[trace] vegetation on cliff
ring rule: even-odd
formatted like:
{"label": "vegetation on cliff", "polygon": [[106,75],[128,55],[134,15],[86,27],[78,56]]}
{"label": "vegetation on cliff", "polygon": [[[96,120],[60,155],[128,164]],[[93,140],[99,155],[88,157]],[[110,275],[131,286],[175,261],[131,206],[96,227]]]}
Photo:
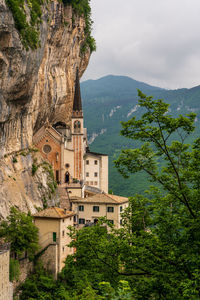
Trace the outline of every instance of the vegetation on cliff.
{"label": "vegetation on cliff", "polygon": [[91,52],[95,51],[96,49],[96,44],[95,40],[91,35],[93,21],[91,19],[91,13],[90,0],[62,0],[65,6],[66,5],[72,5],[74,12],[81,16],[84,16],[85,22],[85,31],[84,29],[85,35],[85,40],[83,44],[82,43],[81,51],[83,54],[86,50],[88,46],[89,47]]}
{"label": "vegetation on cliff", "polygon": [[[23,44],[27,51],[30,48],[34,50],[40,46],[39,33],[39,27],[42,20],[41,18],[42,14],[42,9],[41,7],[45,0],[5,0],[12,13],[15,23],[16,29],[19,31],[21,38]],[[85,27],[84,31],[85,33],[85,40],[81,47],[81,53],[84,53],[89,46],[91,52],[96,51],[96,46],[94,38],[91,35],[92,28],[91,11],[89,0],[61,0],[66,5],[72,5],[74,12],[79,15],[85,17]],[[27,15],[30,14],[30,19],[29,21]]]}
{"label": "vegetation on cliff", "polygon": [[[41,5],[43,2],[43,0],[28,0],[27,2],[24,0],[6,0],[6,2],[11,11],[12,12],[15,23],[16,29],[19,31],[21,38],[23,44],[28,51],[29,47],[32,49],[36,49],[39,45],[39,25],[41,22],[41,17],[42,13],[41,9]],[[27,20],[27,16],[28,10],[30,13],[30,21]]]}

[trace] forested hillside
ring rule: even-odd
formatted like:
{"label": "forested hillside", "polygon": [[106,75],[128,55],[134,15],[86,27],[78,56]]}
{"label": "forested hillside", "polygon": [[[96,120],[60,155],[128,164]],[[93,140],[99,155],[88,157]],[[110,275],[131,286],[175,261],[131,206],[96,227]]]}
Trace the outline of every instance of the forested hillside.
{"label": "forested hillside", "polygon": [[126,121],[135,116],[140,117],[142,113],[142,108],[139,108],[137,102],[137,88],[147,95],[151,95],[155,98],[161,98],[170,104],[169,114],[173,115],[186,114],[194,111],[197,115],[195,122],[196,130],[190,140],[199,135],[199,126],[200,100],[200,86],[189,89],[167,90],[145,84],[124,76],[116,76],[110,75],[96,80],[89,80],[81,83],[85,124],[88,130],[90,144],[90,148],[94,151],[106,153],[109,155],[109,188],[116,194],[127,196],[137,193],[143,193],[149,185],[147,177],[142,173],[138,173],[125,180],[117,171],[114,167],[113,160],[117,158],[121,150],[127,148],[134,148],[138,146],[137,142],[126,139],[120,135],[121,126],[120,121]]}

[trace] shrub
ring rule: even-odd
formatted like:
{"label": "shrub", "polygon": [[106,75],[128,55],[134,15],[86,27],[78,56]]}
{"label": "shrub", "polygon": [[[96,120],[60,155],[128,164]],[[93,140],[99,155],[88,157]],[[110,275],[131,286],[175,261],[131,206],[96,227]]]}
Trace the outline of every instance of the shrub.
{"label": "shrub", "polygon": [[17,163],[17,158],[15,157],[13,157],[13,161],[12,159],[13,163]]}
{"label": "shrub", "polygon": [[32,165],[32,175],[34,176],[38,168],[38,167],[34,162]]}
{"label": "shrub", "polygon": [[9,276],[9,280],[12,282],[14,280],[18,281],[20,273],[19,261],[14,259],[10,258]]}

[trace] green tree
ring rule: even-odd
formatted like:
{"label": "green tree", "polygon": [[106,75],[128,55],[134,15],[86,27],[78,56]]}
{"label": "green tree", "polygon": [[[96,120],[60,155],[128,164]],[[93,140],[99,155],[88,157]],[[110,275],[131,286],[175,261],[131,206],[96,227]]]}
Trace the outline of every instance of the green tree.
{"label": "green tree", "polygon": [[[124,215],[124,224],[133,224],[130,239],[130,249],[134,247],[134,251],[131,255],[136,268],[140,266],[150,274],[142,280],[152,293],[152,297],[160,297],[166,299],[199,299],[200,295],[199,284],[199,275],[200,217],[199,213],[200,209],[200,139],[195,140],[192,146],[185,143],[186,139],[194,130],[195,114],[191,113],[185,116],[179,115],[176,119],[168,114],[168,105],[161,100],[154,100],[139,91],[139,105],[146,110],[140,121],[134,117],[127,122],[122,122],[122,135],[128,138],[138,140],[142,142],[141,148],[122,150],[121,155],[114,163],[122,175],[126,177],[135,172],[144,171],[149,175],[151,181],[157,183],[157,187],[152,187],[148,198],[137,196],[131,200],[136,211],[129,209]],[[129,231],[125,225],[123,232],[127,238]],[[126,259],[126,267],[129,271],[130,265]],[[138,229],[135,225],[135,221],[140,225]],[[142,290],[145,285],[141,284]],[[160,165],[161,160],[165,162]]]}
{"label": "green tree", "polygon": [[25,252],[30,259],[32,259],[39,248],[38,241],[38,228],[34,225],[32,216],[28,213],[21,212],[13,206],[10,210],[10,214],[7,219],[8,220],[3,220],[0,224],[0,237],[4,237],[5,241],[11,243],[11,253],[15,254],[16,257],[21,255]]}

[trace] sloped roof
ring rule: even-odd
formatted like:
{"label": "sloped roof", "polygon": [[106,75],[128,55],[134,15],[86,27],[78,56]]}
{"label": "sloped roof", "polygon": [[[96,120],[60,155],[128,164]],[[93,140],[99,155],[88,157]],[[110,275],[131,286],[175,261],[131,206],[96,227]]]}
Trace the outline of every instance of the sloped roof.
{"label": "sloped roof", "polygon": [[73,111],[82,111],[82,107],[81,94],[80,87],[79,76],[78,67],[77,69],[76,75],[75,88],[74,98],[73,107]]}
{"label": "sloped roof", "polygon": [[108,194],[102,193],[104,194],[97,194],[93,196],[84,198],[74,198],[70,199],[72,202],[77,203],[98,203],[111,204],[115,204],[117,205],[128,202],[128,198],[115,195]]}
{"label": "sloped roof", "polygon": [[38,218],[36,217],[43,218],[52,218],[61,219],[70,217],[74,215],[75,213],[71,211],[66,211],[65,213],[65,210],[61,208],[57,207],[49,207],[33,215],[34,218]]}
{"label": "sloped roof", "polygon": [[109,156],[106,154],[94,152],[89,151],[91,150],[87,150],[86,154],[84,155],[88,156],[86,155],[100,156]]}

